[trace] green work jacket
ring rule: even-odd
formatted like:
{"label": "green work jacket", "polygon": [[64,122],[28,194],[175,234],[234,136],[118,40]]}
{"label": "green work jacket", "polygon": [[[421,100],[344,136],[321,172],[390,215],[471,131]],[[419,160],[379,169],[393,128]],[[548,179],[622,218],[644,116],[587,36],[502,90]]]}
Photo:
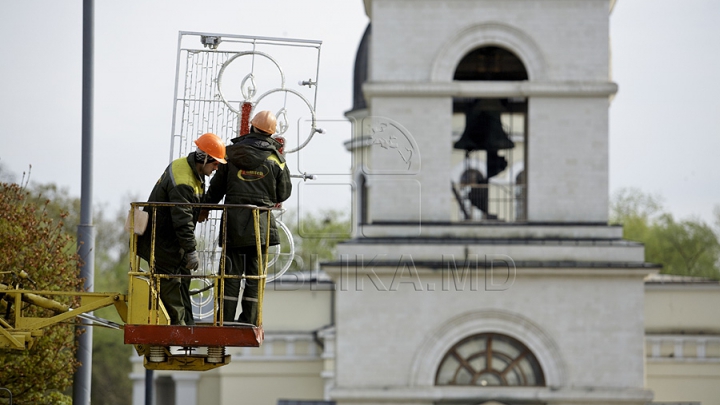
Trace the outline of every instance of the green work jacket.
{"label": "green work jacket", "polygon": [[[198,218],[199,210],[188,206],[168,206],[166,207],[144,207],[145,211],[149,212],[148,226],[144,234],[138,238],[138,254],[144,259],[149,261],[154,220],[156,225],[155,238],[155,265],[158,270],[166,272],[172,272],[180,266],[185,254],[196,250],[196,244],[194,230]],[[166,169],[158,180],[151,193],[148,202],[180,203],[198,203],[202,202],[205,187],[204,178],[196,169],[194,151],[186,157],[174,160]],[[153,215],[157,215],[155,221]]]}
{"label": "green work jacket", "polygon": [[[249,204],[264,207],[272,207],[288,199],[291,193],[292,187],[289,170],[282,154],[277,151],[281,144],[269,136],[255,133],[251,133],[231,140],[232,144],[226,147],[228,164],[220,166],[211,180],[206,197],[207,203],[217,203],[225,196],[225,204]],[[229,208],[222,220],[227,222],[227,231],[226,246],[230,248],[252,246],[256,246],[256,238],[252,210],[244,208]],[[260,228],[261,244],[265,245],[267,225],[267,211],[260,211]],[[270,245],[276,245],[280,243],[276,224],[273,218],[270,225]],[[221,234],[220,243],[225,239]]]}

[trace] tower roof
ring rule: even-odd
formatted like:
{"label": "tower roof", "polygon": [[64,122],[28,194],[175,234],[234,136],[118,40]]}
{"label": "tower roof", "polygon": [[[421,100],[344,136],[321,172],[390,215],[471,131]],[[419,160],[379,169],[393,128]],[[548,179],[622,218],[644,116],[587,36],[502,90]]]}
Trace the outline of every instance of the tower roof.
{"label": "tower roof", "polygon": [[371,36],[371,24],[368,23],[357,50],[354,69],[353,84],[353,102],[352,111],[368,108],[362,90],[362,86],[368,78],[368,71],[369,51]]}

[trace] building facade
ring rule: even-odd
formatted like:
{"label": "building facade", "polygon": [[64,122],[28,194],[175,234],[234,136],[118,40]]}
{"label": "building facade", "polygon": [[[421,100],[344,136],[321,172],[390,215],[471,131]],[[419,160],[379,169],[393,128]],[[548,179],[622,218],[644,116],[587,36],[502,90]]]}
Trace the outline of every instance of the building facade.
{"label": "building facade", "polygon": [[581,403],[646,404],[653,396],[644,386],[644,277],[658,270],[644,262],[643,246],[623,240],[621,227],[608,226],[608,107],[617,86],[609,80],[609,33],[610,1],[498,1],[366,0],[365,5],[371,24],[365,40],[366,66],[362,88],[363,103],[347,115],[356,122],[355,139],[347,145],[353,155],[356,191],[357,234],[339,248],[339,260],[323,266],[337,284],[335,385],[329,396],[338,403],[473,404],[487,402],[539,404]]}
{"label": "building facade", "polygon": [[[260,349],[228,349],[233,358],[229,365],[203,373],[181,372],[155,372],[155,405],[195,405],[209,403],[223,405],[242,403],[261,405],[329,405],[333,403],[330,395],[334,386],[335,360],[343,355],[335,351],[335,329],[332,311],[335,292],[339,289],[325,275],[301,274],[288,275],[276,284],[271,284],[266,297],[266,341]],[[720,282],[662,275],[647,277],[644,284],[645,354],[645,389],[653,392],[653,403],[720,405],[720,388],[717,383],[720,379],[720,320],[714,310],[720,302]],[[144,405],[145,374],[140,357],[133,356],[134,371],[131,377],[134,382],[133,405]]]}
{"label": "building facade", "polygon": [[[720,322],[709,309],[720,296],[718,283],[686,283],[654,277],[659,268],[644,261],[644,246],[622,238],[622,227],[608,225],[608,107],[618,85],[610,81],[609,21],[613,0],[363,0],[371,22],[360,44],[356,61],[354,107],[346,116],[355,123],[353,139],[346,145],[353,160],[353,238],[339,246],[337,260],[322,264],[322,273],[300,274],[268,287],[265,299],[266,341],[260,349],[234,349],[232,364],[204,373],[156,373],[156,386],[166,383],[168,395],[157,392],[157,405],[232,404],[388,404],[419,405],[444,404],[609,404],[640,405],[655,401],[719,404],[716,380],[720,375]],[[134,404],[141,404],[145,374],[136,366]]]}

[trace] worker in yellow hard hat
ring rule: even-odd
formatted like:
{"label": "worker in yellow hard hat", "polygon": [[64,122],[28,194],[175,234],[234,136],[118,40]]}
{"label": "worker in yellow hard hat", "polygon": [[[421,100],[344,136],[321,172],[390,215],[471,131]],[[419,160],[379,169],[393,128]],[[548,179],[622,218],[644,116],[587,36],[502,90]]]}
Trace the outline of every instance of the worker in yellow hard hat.
{"label": "worker in yellow hard hat", "polygon": [[[283,155],[279,151],[282,145],[271,136],[276,132],[277,120],[271,111],[259,111],[251,121],[250,133],[231,140],[232,144],[227,147],[228,164],[221,167],[211,180],[206,198],[208,203],[218,203],[224,196],[226,204],[250,204],[263,207],[273,207],[289,198],[292,188],[289,171]],[[252,213],[249,209],[237,208],[228,208],[226,214],[227,234],[225,238],[227,255],[225,267],[226,274],[253,276],[259,275],[255,228]],[[224,291],[223,317],[225,322],[234,321],[257,325],[258,313],[258,278],[246,278],[244,291],[240,302],[242,311],[240,317],[236,319],[236,308],[238,303],[240,284],[240,279],[227,279]],[[270,245],[277,245],[281,242],[273,219],[270,224]],[[266,235],[268,223],[265,213],[260,216],[260,234]],[[264,235],[261,248],[266,249]]]}
{"label": "worker in yellow hard hat", "polygon": [[[194,232],[200,210],[184,205],[164,207],[144,207],[145,211],[149,212],[148,228],[138,239],[138,255],[150,263],[153,230],[152,225],[156,222],[154,250],[154,266],[150,269],[152,273],[179,275],[190,275],[190,271],[199,268],[199,261]],[[226,146],[216,134],[205,133],[195,141],[197,149],[186,157],[176,159],[166,168],[151,192],[148,202],[178,203],[199,203],[203,201],[205,186],[205,178],[217,170],[220,164],[225,164]],[[190,278],[160,278],[160,297],[174,325],[194,325],[189,291]],[[158,216],[153,220],[154,215]]]}

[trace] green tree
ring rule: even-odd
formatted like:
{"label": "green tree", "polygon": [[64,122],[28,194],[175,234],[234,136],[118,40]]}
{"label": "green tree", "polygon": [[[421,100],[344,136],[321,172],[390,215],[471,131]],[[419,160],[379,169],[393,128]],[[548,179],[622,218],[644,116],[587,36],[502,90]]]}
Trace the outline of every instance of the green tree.
{"label": "green tree", "polygon": [[[698,219],[676,220],[671,213],[664,212],[661,200],[658,196],[648,195],[637,189],[622,189],[613,196],[611,204],[610,223],[623,224],[624,238],[644,243],[646,260],[663,266],[661,273],[688,276],[693,276],[720,279],[720,267],[717,263],[720,259],[720,243],[717,235],[709,225]],[[720,228],[720,209],[716,208],[716,217]]]}
{"label": "green tree", "polygon": [[[133,353],[132,347],[124,344],[122,330],[118,330],[96,327],[93,334],[93,363],[91,403],[102,405],[127,405],[131,403],[132,384],[129,377],[132,366],[130,360]],[[127,292],[128,246],[128,236],[124,231],[124,221],[127,209],[122,209],[113,216],[107,216],[105,207],[99,206],[94,208],[93,223],[95,231],[95,276],[94,291],[103,292],[119,292],[123,293]],[[28,191],[25,195],[26,203],[44,207],[43,211],[47,218],[57,221],[62,231],[68,239],[68,249],[76,250],[76,235],[80,217],[80,198],[70,196],[67,188],[60,188],[53,184],[28,184],[29,171],[22,175],[24,188]],[[112,306],[95,311],[95,316],[121,323],[120,317]],[[12,179],[16,178],[0,164],[0,179]],[[38,352],[33,349],[27,353],[31,356],[42,356],[42,352]],[[35,277],[34,270],[28,268],[28,273]],[[71,395],[71,389],[67,389],[64,394]],[[126,199],[131,200],[130,195]]]}
{"label": "green tree", "polygon": [[[128,377],[132,369],[131,358],[134,352],[132,346],[124,344],[124,335],[122,330],[95,327],[93,335],[93,363],[91,403],[95,405],[131,405],[132,383]],[[95,283],[94,290],[100,292],[120,292],[124,294],[128,291],[129,250],[128,246],[129,236],[124,230],[126,210],[122,209],[114,217],[106,219],[103,211],[99,210],[94,216],[94,225],[96,230],[95,251]],[[114,307],[107,307],[96,311],[94,315],[122,325],[122,321]]]}
{"label": "green tree", "polygon": [[669,214],[662,214],[654,224],[655,233],[648,247],[648,256],[653,258],[663,265],[665,273],[670,274],[706,277],[718,279],[720,274],[716,264],[720,255],[720,245],[717,237],[710,226],[699,220],[685,220],[677,221]]}
{"label": "green tree", "polygon": [[[51,215],[52,208],[49,200],[39,201],[18,184],[0,183],[0,282],[8,286],[55,291],[79,291],[82,287],[82,281],[79,277],[79,258],[76,253],[75,239],[65,231],[63,221],[67,213],[60,213],[58,219]],[[74,329],[72,324],[63,323],[45,328],[43,336],[37,339],[32,349],[25,351],[0,351],[0,386],[7,388],[13,393],[13,399],[15,404],[70,404],[72,399],[62,393],[72,384],[72,376],[78,365],[75,359]],[[48,317],[54,314],[50,311],[36,306],[28,306],[24,316]],[[9,317],[13,316],[11,300],[0,300],[0,314]],[[54,296],[55,300],[68,305],[74,304],[70,297]],[[18,277],[22,270],[31,275],[29,280]]]}
{"label": "green tree", "polygon": [[77,233],[77,227],[80,221],[80,199],[75,197],[71,197],[67,188],[61,188],[54,184],[38,184],[30,183],[25,186],[32,196],[33,201],[38,204],[47,202],[46,212],[50,218],[63,218],[63,228],[65,232],[75,238]]}
{"label": "green tree", "polygon": [[[91,403],[98,405],[131,405],[132,383],[129,378],[132,367],[130,359],[134,354],[132,346],[124,344],[123,330],[95,327],[93,335],[93,363]],[[108,292],[115,291],[126,293],[127,289],[127,275],[129,259],[126,251],[117,261],[114,267],[104,268],[101,273],[96,268],[96,277],[95,290]],[[122,322],[114,307],[106,307],[94,312],[95,316],[121,324]]]}
{"label": "green tree", "polygon": [[300,218],[298,222],[289,224],[289,228],[292,233],[296,248],[296,257],[291,269],[292,271],[314,269],[318,262],[335,259],[336,244],[350,238],[352,229],[351,221],[341,212],[336,210],[327,210],[316,214],[310,214]]}
{"label": "green tree", "polygon": [[[129,405],[131,401],[132,383],[129,378],[132,367],[130,359],[133,354],[133,346],[125,345],[123,331],[98,326],[93,329],[93,349],[91,403],[98,405]],[[94,291],[127,293],[129,260],[128,237],[124,230],[124,221],[127,214],[125,209],[121,209],[113,216],[108,217],[104,206],[95,206],[93,212],[93,226],[95,231],[94,252]],[[51,217],[65,215],[64,228],[75,239],[80,219],[80,198],[70,196],[67,188],[60,188],[53,184],[32,184],[28,186],[36,196],[36,200],[45,199],[51,201],[48,205],[48,212]],[[94,312],[95,316],[123,324],[114,307],[106,307]]]}

